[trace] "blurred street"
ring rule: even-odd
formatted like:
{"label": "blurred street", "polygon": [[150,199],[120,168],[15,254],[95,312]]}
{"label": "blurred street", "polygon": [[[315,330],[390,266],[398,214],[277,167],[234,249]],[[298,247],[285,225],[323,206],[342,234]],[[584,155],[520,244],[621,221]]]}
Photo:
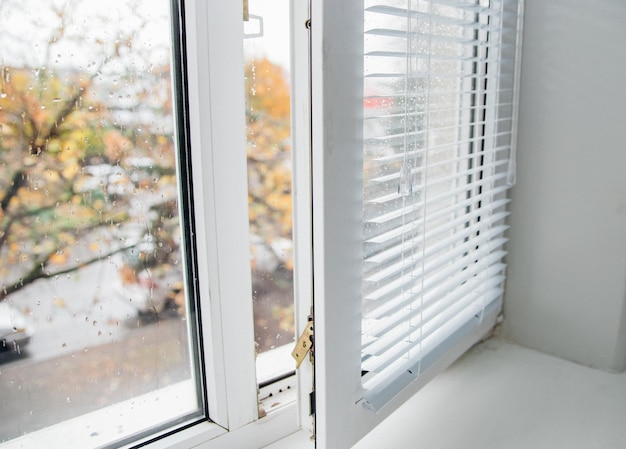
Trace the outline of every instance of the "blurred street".
{"label": "blurred street", "polygon": [[10,297],[11,304],[29,318],[35,330],[34,336],[20,354],[6,352],[0,353],[0,396],[2,403],[12,405],[0,407],[0,442],[93,410],[127,399],[190,377],[187,320],[172,313],[142,319],[129,300],[118,294],[117,260],[113,257],[56,280],[37,282]]}
{"label": "blurred street", "polygon": [[29,352],[18,357],[10,354],[0,354],[0,396],[4,405],[0,408],[0,442],[10,439],[59,422],[148,392],[190,378],[186,322],[179,318],[171,318],[131,329],[126,329],[123,337],[105,344],[72,351],[57,351],[57,355],[50,357],[35,351],[46,345],[34,346],[32,357]]}

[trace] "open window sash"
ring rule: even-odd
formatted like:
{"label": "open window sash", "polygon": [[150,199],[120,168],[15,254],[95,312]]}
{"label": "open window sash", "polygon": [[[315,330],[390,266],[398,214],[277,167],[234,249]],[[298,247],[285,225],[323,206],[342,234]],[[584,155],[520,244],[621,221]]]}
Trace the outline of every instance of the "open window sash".
{"label": "open window sash", "polygon": [[[515,0],[341,1],[320,0],[311,4],[311,69],[314,317],[315,325],[315,428],[317,448],[349,448],[411,396],[494,328],[500,314],[505,271],[504,256],[507,178],[512,162],[516,100],[515,70],[518,63],[521,2]],[[370,169],[377,164],[375,175]]]}

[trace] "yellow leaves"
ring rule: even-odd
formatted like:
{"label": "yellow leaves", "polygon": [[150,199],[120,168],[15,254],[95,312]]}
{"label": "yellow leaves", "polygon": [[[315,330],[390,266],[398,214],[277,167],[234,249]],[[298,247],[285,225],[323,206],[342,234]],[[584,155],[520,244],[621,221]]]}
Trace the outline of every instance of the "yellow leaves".
{"label": "yellow leaves", "polygon": [[80,171],[80,167],[75,159],[71,159],[66,162],[64,169],[63,167],[62,174],[63,178],[68,180],[72,180],[76,178]]}
{"label": "yellow leaves", "polygon": [[290,195],[285,194],[280,192],[271,192],[267,195],[266,199],[269,205],[274,209],[280,210],[282,212],[288,212],[291,208],[291,200]]}
{"label": "yellow leaves", "polygon": [[[167,124],[172,118],[172,109],[162,102],[171,102],[169,68],[168,64],[155,68],[162,78],[136,77],[132,68],[127,74],[105,71],[94,81],[94,73],[78,69],[69,70],[53,65],[36,68],[11,68],[11,81],[0,82],[0,179],[0,198],[6,197],[9,205],[0,211],[0,239],[5,263],[0,263],[0,278],[4,278],[3,268],[11,266],[10,276],[15,277],[37,272],[41,275],[58,272],[60,266],[73,269],[89,260],[89,251],[95,256],[113,253],[118,248],[107,244],[111,234],[130,232],[124,223],[130,219],[131,201],[158,198],[176,197],[178,182],[175,175],[177,150]],[[174,205],[173,212],[159,217],[159,243],[164,242],[162,251],[175,252],[180,241],[161,237],[172,225],[165,221],[178,222],[177,210]],[[146,103],[139,108],[152,111],[146,115],[130,109],[141,101]],[[154,164],[133,163],[130,156],[152,160]],[[128,114],[117,114],[117,107],[127,109]],[[165,256],[156,262],[162,265]]]}
{"label": "yellow leaves", "polygon": [[65,264],[68,260],[68,252],[66,251],[58,251],[49,257],[49,263],[52,264],[57,265],[61,265]]}
{"label": "yellow leaves", "polygon": [[249,218],[250,222],[255,222],[257,219],[259,214],[258,213],[256,208],[252,207],[254,203],[254,199],[255,198],[250,195],[248,196],[249,214]]}
{"label": "yellow leaves", "polygon": [[73,234],[66,231],[62,231],[57,234],[57,237],[58,241],[62,242],[64,246],[68,247],[72,245],[76,242],[76,238]]}
{"label": "yellow leaves", "polygon": [[274,306],[272,309],[272,318],[279,321],[279,328],[285,331],[293,330],[294,324],[294,306],[292,303],[289,307],[282,307]]}
{"label": "yellow leaves", "polygon": [[64,141],[62,144],[62,150],[59,152],[57,157],[59,161],[63,163],[67,163],[71,161],[75,161],[82,156],[79,146],[75,142],[71,141]]}
{"label": "yellow leaves", "polygon": [[104,152],[108,159],[112,161],[119,161],[132,147],[132,142],[128,138],[123,136],[119,131],[116,130],[105,133],[103,137],[104,145]]}
{"label": "yellow leaves", "polygon": [[131,266],[123,265],[118,271],[121,281],[123,285],[130,285],[138,283],[137,275],[135,271]]}
{"label": "yellow leaves", "polygon": [[54,183],[59,181],[60,179],[59,174],[57,171],[53,170],[47,170],[45,174],[45,179],[46,177],[47,182],[51,182]]}
{"label": "yellow leaves", "polygon": [[54,250],[55,250],[56,247],[55,242],[49,239],[45,238],[44,240],[39,243],[41,244],[36,245],[35,250],[36,252],[40,253],[42,252],[49,253]]}
{"label": "yellow leaves", "polygon": [[254,93],[248,95],[249,103],[249,108],[253,111],[263,111],[269,114],[272,118],[278,119],[289,120],[290,112],[290,88],[286,75],[281,67],[274,64],[266,58],[262,58],[247,62],[244,68],[246,93]]}
{"label": "yellow leaves", "polygon": [[177,180],[175,175],[162,175],[162,176],[158,178],[157,182],[162,185],[176,185]]}
{"label": "yellow leaves", "polygon": [[45,197],[45,193],[43,188],[46,184],[42,182],[40,183],[35,183],[35,188],[30,186],[21,188],[18,191],[18,195],[13,198],[12,207],[18,207],[18,205],[23,205],[29,208],[35,207],[35,206],[43,201]]}
{"label": "yellow leaves", "polygon": [[[282,240],[290,240],[292,236],[292,214],[290,148],[290,87],[283,69],[263,58],[249,62],[245,65],[246,91],[248,101],[246,115],[249,199],[249,216],[251,233],[261,239],[263,244],[257,248],[253,245],[251,249],[251,262],[254,269],[264,255],[257,251],[275,251],[273,247]],[[287,269],[291,269],[293,264],[291,255],[285,255],[280,258],[282,263]]]}

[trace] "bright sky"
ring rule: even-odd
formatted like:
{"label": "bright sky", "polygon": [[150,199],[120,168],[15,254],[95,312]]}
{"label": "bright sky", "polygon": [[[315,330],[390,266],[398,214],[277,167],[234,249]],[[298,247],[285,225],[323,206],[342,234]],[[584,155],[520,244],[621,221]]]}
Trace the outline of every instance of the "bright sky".
{"label": "bright sky", "polygon": [[[163,31],[168,25],[164,19],[168,16],[168,0],[141,0],[137,1],[121,0],[78,0],[73,4],[67,0],[32,0],[28,3],[0,0],[0,30],[4,31],[0,40],[0,63],[33,66],[42,65],[46,62],[62,65],[88,65],[85,50],[81,51],[79,42],[74,45],[67,43],[68,34],[81,35],[87,45],[97,39],[107,42],[112,42],[119,31],[137,28],[137,24],[128,11],[128,4],[136,5],[140,15],[146,19],[140,39],[146,47],[164,49],[156,55],[159,60],[168,60],[169,33]],[[246,53],[258,56],[264,56],[288,70],[290,58],[289,51],[289,0],[249,0],[249,13],[263,18],[264,37],[245,39]],[[52,33],[51,29],[59,29],[60,23],[51,10],[55,7],[59,8],[70,3],[74,24],[65,30],[65,43],[62,47],[56,46],[54,55],[46,54],[46,42]],[[246,30],[257,31],[258,25],[253,22],[245,26]],[[110,19],[106,26],[98,19],[104,16]]]}
{"label": "bright sky", "polygon": [[[287,70],[289,70],[290,59],[289,38],[289,0],[249,0],[249,14],[263,17],[264,34],[263,37],[246,39],[244,43],[246,54],[252,54],[256,56],[265,56],[273,62],[281,65]],[[258,27],[253,23],[246,26],[246,30],[257,31]]]}
{"label": "bright sky", "polygon": [[[134,37],[139,41],[134,44],[149,53],[150,63],[161,63],[169,60],[169,0],[142,0],[138,1],[120,0],[32,0],[25,2],[18,0],[0,0],[0,64],[35,67],[49,64],[58,67],[88,67],[96,63],[95,58],[107,47],[111,48],[115,41],[122,38],[132,30],[142,30]],[[65,20],[61,21],[58,15],[54,13],[54,9],[66,11]],[[59,40],[50,45],[49,39],[56,35]],[[138,12],[133,14],[131,5],[135,6]]]}

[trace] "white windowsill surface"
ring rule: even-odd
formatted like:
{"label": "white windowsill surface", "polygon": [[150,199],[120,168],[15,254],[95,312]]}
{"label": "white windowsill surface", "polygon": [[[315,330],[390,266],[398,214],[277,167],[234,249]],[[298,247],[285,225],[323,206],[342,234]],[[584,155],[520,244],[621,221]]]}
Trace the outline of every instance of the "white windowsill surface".
{"label": "white windowsill surface", "polygon": [[[498,339],[492,339],[477,346],[413,397],[389,418],[357,444],[353,449],[403,449],[417,447],[428,449],[458,449],[469,448],[492,449],[556,449],[622,448],[626,443],[626,373],[613,374],[585,367],[553,357]],[[305,432],[299,432],[267,447],[266,449],[312,449]]]}

